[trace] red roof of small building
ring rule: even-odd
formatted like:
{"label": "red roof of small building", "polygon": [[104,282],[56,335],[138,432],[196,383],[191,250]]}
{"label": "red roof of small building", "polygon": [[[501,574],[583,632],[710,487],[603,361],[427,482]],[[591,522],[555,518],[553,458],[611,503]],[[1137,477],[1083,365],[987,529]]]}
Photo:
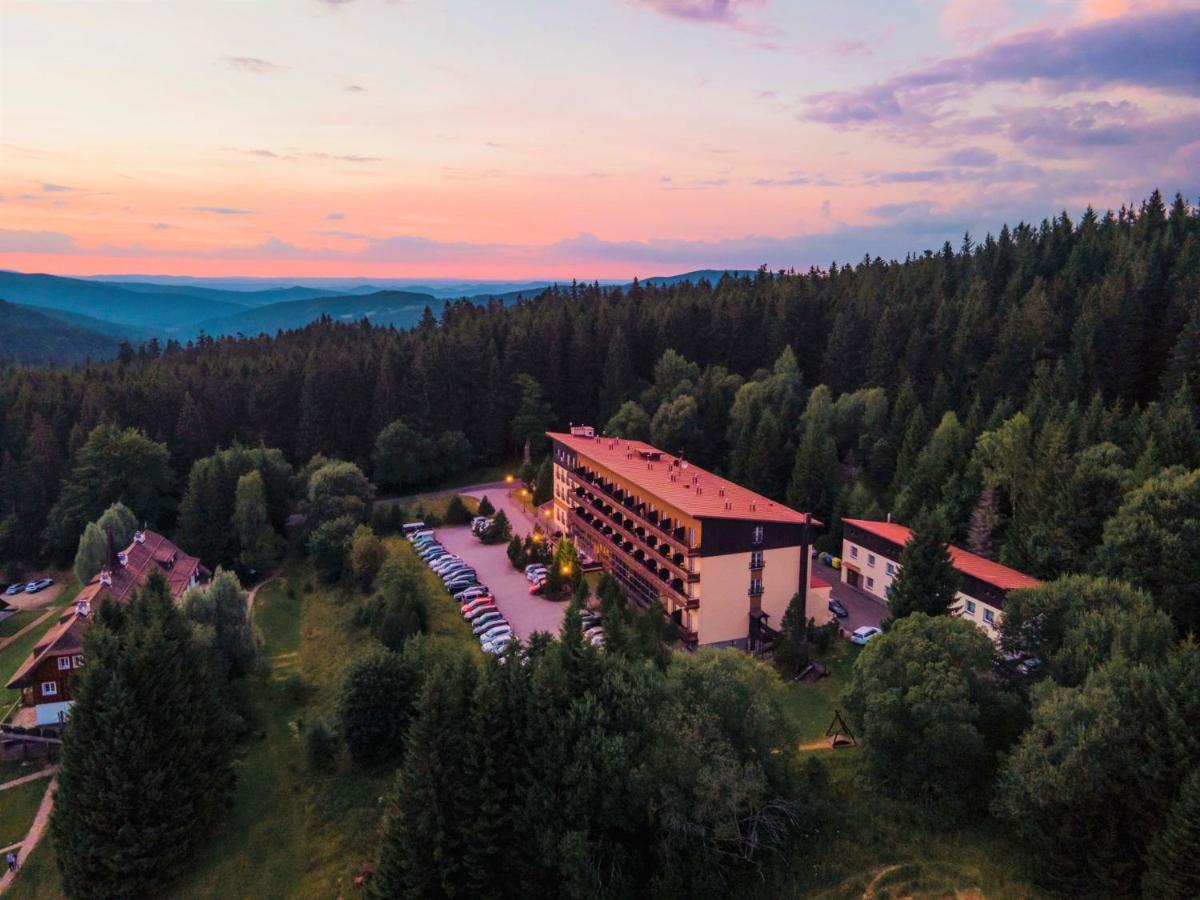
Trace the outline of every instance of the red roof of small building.
{"label": "red roof of small building", "polygon": [[90,620],[90,616],[104,598],[128,604],[136,589],[147,582],[153,572],[158,571],[163,575],[173,598],[179,599],[190,584],[194,573],[209,574],[197,558],[187,555],[161,534],[143,530],[118,557],[118,564],[110,570],[107,566],[90,581],[76,597],[74,607],[62,615],[56,624],[49,629],[8,683],[9,688],[23,688],[44,659],[78,653],[82,651],[82,635]]}
{"label": "red roof of small building", "polygon": [[[806,520],[804,514],[641,441],[598,436],[594,437],[550,432],[549,437],[640,487],[648,494],[695,518],[716,518],[801,524]],[[658,454],[658,460],[649,460],[642,454]],[[822,524],[812,518],[812,525]]]}
{"label": "red roof of small building", "polygon": [[162,535],[151,531],[143,531],[119,556],[119,564],[111,569],[111,585],[103,582],[102,573],[98,573],[79,594],[75,600],[86,600],[94,606],[105,597],[127,603],[132,597],[134,590],[144,584],[155,570],[164,576],[172,596],[178,600],[197,571],[208,574],[197,558],[188,555]]}
{"label": "red roof of small building", "polygon": [[[1041,581],[1018,571],[950,544],[949,550],[953,564],[958,571],[1003,590],[1013,590],[1042,585]],[[908,527],[892,522],[852,519],[847,518],[842,522],[862,529],[903,547],[911,537],[912,531]]]}

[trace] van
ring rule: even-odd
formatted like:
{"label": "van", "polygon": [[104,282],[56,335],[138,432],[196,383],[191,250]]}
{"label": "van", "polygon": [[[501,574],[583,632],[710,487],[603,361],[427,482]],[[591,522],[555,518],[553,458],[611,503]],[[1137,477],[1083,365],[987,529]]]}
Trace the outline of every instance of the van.
{"label": "van", "polygon": [[412,534],[426,529],[426,524],[422,521],[414,521],[402,525],[403,535],[408,536]]}

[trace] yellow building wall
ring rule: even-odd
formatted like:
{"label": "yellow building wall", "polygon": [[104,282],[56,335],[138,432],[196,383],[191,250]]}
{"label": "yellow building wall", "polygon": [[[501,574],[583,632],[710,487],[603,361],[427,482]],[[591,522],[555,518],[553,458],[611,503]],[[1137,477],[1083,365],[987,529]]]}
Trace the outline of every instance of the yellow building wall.
{"label": "yellow building wall", "polygon": [[693,614],[700,645],[747,639],[749,631],[750,598],[747,593],[750,581],[749,554],[731,554],[722,556],[702,557],[700,563],[700,609]]}

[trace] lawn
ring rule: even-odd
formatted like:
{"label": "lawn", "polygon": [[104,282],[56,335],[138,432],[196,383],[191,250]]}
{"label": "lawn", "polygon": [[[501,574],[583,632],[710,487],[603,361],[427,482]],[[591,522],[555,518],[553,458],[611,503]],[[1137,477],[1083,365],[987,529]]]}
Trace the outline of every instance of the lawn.
{"label": "lawn", "polygon": [[49,783],[49,778],[43,778],[0,792],[0,847],[5,847],[23,840],[31,824]]}
{"label": "lawn", "polygon": [[0,622],[0,639],[10,638],[42,614],[43,610],[20,610]]}
{"label": "lawn", "polygon": [[830,670],[830,676],[815,682],[793,682],[787,686],[787,710],[792,716],[803,742],[807,743],[823,739],[836,711],[840,708],[840,694],[848,680],[855,660],[862,649],[846,640],[838,640],[820,660]]}
{"label": "lawn", "polygon": [[[353,873],[376,856],[382,800],[390,786],[391,774],[363,773],[343,756],[333,774],[311,775],[306,762],[302,729],[318,718],[331,723],[345,671],[353,658],[380,647],[368,634],[349,625],[354,601],[321,584],[306,563],[288,565],[283,579],[265,586],[256,597],[254,615],[265,641],[264,653],[271,660],[271,674],[251,682],[251,698],[259,736],[246,746],[239,764],[237,797],[221,831],[199,856],[191,873],[170,895],[180,897],[259,897],[324,898],[350,894]],[[438,581],[429,631],[478,646]],[[299,678],[310,688],[311,696],[301,703],[292,699]],[[404,540],[388,540],[392,552],[413,553]]]}
{"label": "lawn", "polygon": [[[449,492],[429,493],[402,498],[396,502],[403,506],[406,512],[406,518],[410,520],[420,520],[429,515],[436,515],[439,519],[444,518],[449,501],[457,494],[454,490]],[[464,504],[474,515],[478,508],[478,499],[464,495],[462,497]]]}

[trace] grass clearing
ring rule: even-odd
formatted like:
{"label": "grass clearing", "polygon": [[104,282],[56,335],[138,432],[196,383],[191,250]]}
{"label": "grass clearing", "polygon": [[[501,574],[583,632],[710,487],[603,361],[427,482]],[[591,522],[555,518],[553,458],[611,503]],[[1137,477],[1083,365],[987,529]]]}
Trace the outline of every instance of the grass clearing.
{"label": "grass clearing", "polygon": [[804,743],[823,739],[836,711],[840,706],[841,691],[848,682],[854,663],[861,649],[847,640],[836,640],[820,661],[828,668],[830,675],[815,682],[792,682],[787,685],[787,708]]}
{"label": "grass clearing", "polygon": [[0,792],[0,847],[8,846],[24,839],[49,784],[49,779],[38,779],[26,784]]}
{"label": "grass clearing", "polygon": [[377,503],[397,504],[407,507],[426,497],[445,495],[451,495],[457,491],[479,485],[503,481],[507,475],[515,475],[520,466],[519,460],[491,466],[484,466],[459,475],[430,484],[420,494],[382,498]]}
{"label": "grass clearing", "polygon": [[43,610],[20,610],[0,622],[0,639],[10,638],[42,614]]}
{"label": "grass clearing", "polygon": [[[370,773],[354,767],[344,753],[333,772],[319,776],[308,771],[303,730],[319,718],[332,725],[345,672],[352,660],[381,646],[366,631],[353,628],[350,617],[361,595],[322,584],[307,563],[292,563],[282,577],[263,588],[256,597],[254,615],[265,641],[264,652],[271,662],[270,675],[252,678],[248,686],[256,733],[242,749],[236,798],[222,829],[200,855],[191,873],[169,895],[179,897],[253,897],[326,898],[350,894],[352,877],[361,864],[375,860],[379,821],[392,772]],[[430,613],[430,633],[476,649],[478,644],[435,577],[436,592]],[[391,552],[413,554],[405,540],[393,537],[386,542]],[[309,695],[299,702],[295,697],[302,686]]]}

